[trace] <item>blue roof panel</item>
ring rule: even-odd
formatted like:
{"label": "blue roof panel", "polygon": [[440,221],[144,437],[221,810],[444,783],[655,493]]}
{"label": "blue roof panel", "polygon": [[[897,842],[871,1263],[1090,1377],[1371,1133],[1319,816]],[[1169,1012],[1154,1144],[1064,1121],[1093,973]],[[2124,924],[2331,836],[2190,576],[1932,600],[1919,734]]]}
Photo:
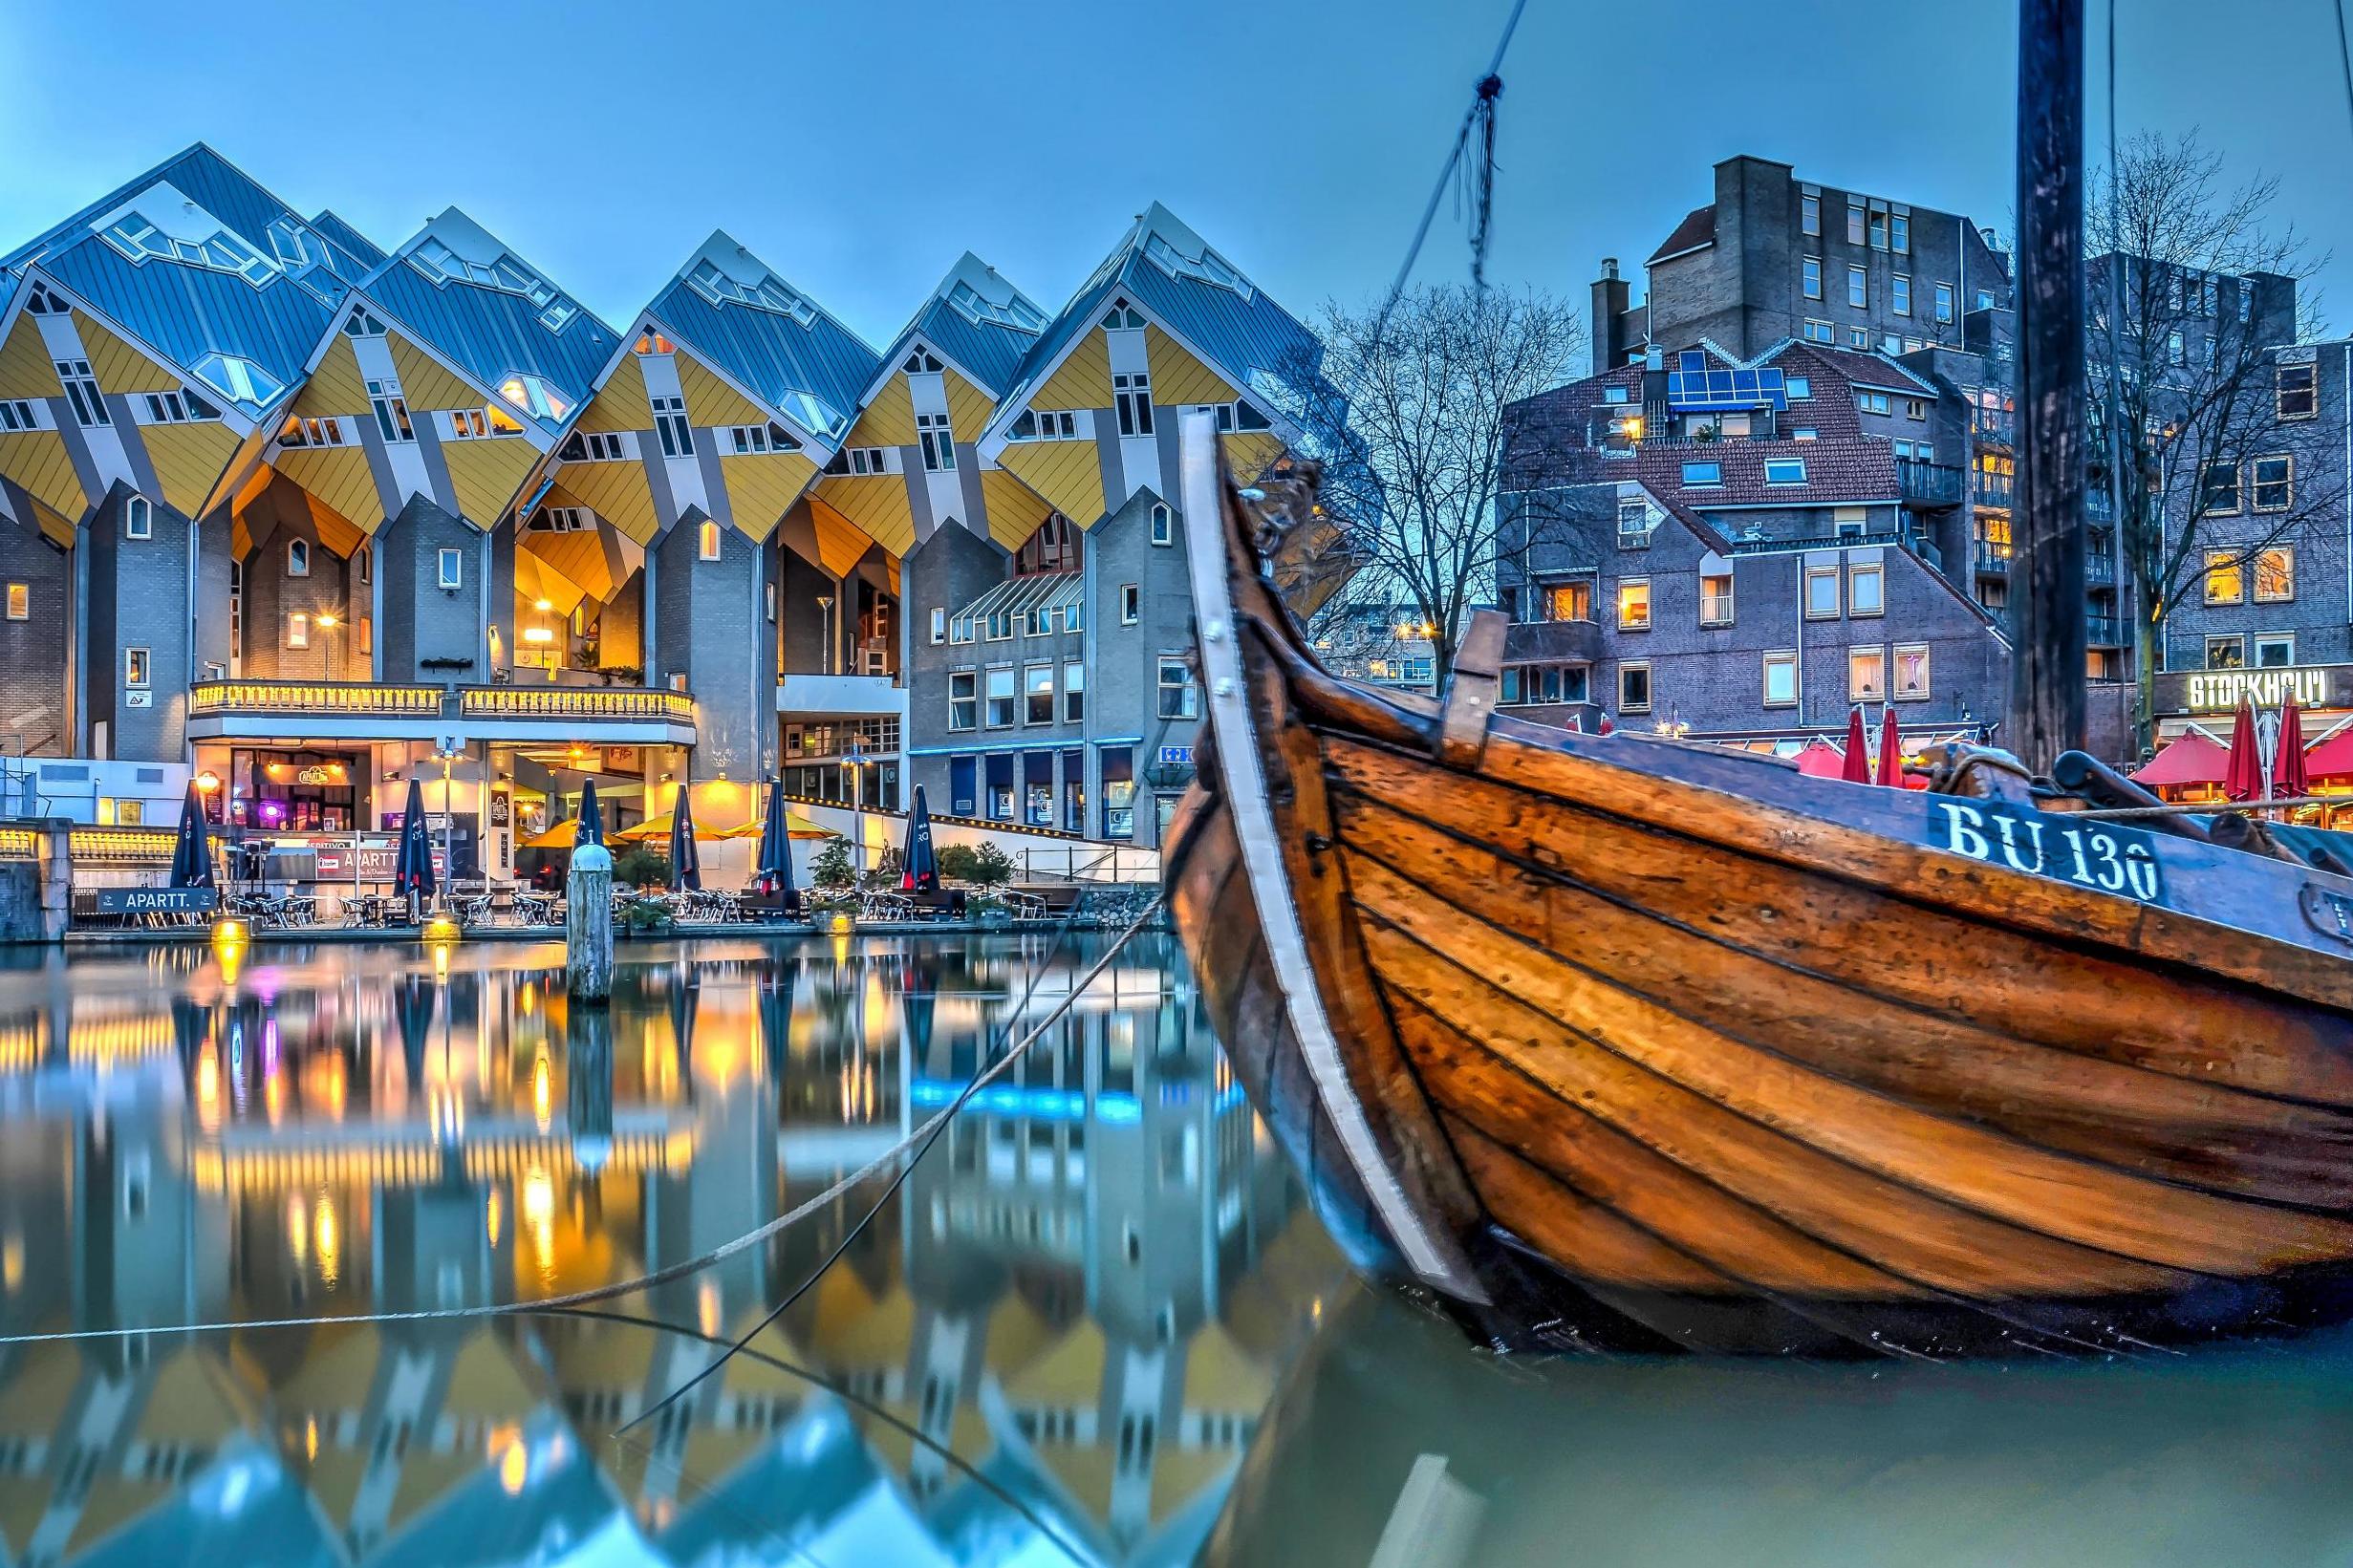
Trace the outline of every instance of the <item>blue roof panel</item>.
{"label": "blue roof panel", "polygon": [[540,322],[541,308],[524,295],[454,280],[438,285],[402,258],[397,258],[371,273],[362,290],[403,326],[465,371],[483,387],[494,391],[508,374],[542,376],[576,408],[590,397],[596,377],[618,345],[618,333],[583,307],[559,333]]}
{"label": "blue roof panel", "polygon": [[772,407],[788,411],[788,397],[794,393],[812,394],[838,416],[842,423],[824,435],[838,435],[858,413],[865,391],[879,370],[881,358],[866,342],[820,309],[806,327],[789,315],[744,304],[715,305],[681,279],[672,283],[651,309],[680,341],[690,345]]}
{"label": "blue roof panel", "polygon": [[301,285],[279,275],[258,288],[235,274],[157,259],[136,266],[104,241],[94,236],[45,257],[41,266],[64,286],[185,370],[208,353],[217,353],[252,360],[284,385],[299,380],[305,362],[331,322],[332,309]]}
{"label": "blue roof panel", "polygon": [[96,218],[125,203],[159,181],[165,181],[267,255],[271,252],[267,226],[280,217],[303,221],[293,210],[210,148],[200,142],[118,187],[0,259],[0,267],[12,270],[49,245],[72,246]]}
{"label": "blue roof panel", "polygon": [[935,298],[918,319],[914,329],[982,383],[990,396],[1002,396],[1013,383],[1025,354],[1037,337],[1008,326],[978,324],[943,298]]}
{"label": "blue roof panel", "polygon": [[[337,271],[349,281],[356,282],[369,271],[382,265],[387,255],[381,248],[332,210],[324,210],[310,221],[310,226],[339,251]],[[340,263],[347,258],[356,264],[355,270],[345,273]]]}
{"label": "blue roof panel", "polygon": [[1213,284],[1173,277],[1139,255],[1124,268],[1124,282],[1137,300],[1203,354],[1238,387],[1249,386],[1253,370],[1286,376],[1321,367],[1321,344],[1311,333],[1262,290],[1255,290],[1247,301],[1237,291]]}

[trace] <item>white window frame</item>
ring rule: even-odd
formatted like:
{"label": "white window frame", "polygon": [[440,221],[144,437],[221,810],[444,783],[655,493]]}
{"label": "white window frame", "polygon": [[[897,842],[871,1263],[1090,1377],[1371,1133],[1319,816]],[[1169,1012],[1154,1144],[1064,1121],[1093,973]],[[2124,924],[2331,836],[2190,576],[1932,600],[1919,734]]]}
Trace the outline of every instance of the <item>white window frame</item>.
{"label": "white window frame", "polygon": [[1120,589],[1121,623],[1124,627],[1136,625],[1140,620],[1140,589],[1137,583],[1124,583]]}
{"label": "white window frame", "polygon": [[1155,503],[1151,508],[1150,517],[1151,543],[1155,547],[1165,548],[1173,546],[1175,539],[1172,509],[1165,503]]}
{"label": "white window frame", "polygon": [[[1766,458],[1763,466],[1764,483],[1769,486],[1803,486],[1807,482],[1805,461],[1802,458]],[[1776,469],[1783,470],[1783,477],[1775,478]],[[1795,469],[1794,477],[1789,477],[1786,470]]]}
{"label": "white window frame", "polygon": [[[1765,708],[1796,707],[1799,703],[1799,657],[1796,649],[1766,651],[1761,657],[1760,703]],[[1788,696],[1780,698],[1774,696],[1774,677],[1777,670],[1785,670],[1788,675]]]}
{"label": "white window frame", "polygon": [[704,562],[713,562],[722,559],[723,544],[721,532],[721,525],[714,520],[706,520],[698,526],[698,560]]}
{"label": "white window frame", "polygon": [[[2251,668],[2277,668],[2292,667],[2296,660],[2296,634],[2292,632],[2255,634],[2251,639],[2253,645],[2249,655]],[[2262,663],[2262,650],[2265,644],[2279,645],[2284,643],[2288,655],[2282,665],[2269,666]]]}
{"label": "white window frame", "polygon": [[464,550],[453,548],[440,548],[437,554],[437,586],[443,591],[457,591],[463,588],[464,569]]}
{"label": "white window frame", "polygon": [[310,545],[307,540],[296,538],[289,540],[285,553],[286,574],[289,578],[308,578],[311,574],[312,557]]}
{"label": "white window frame", "polygon": [[151,502],[142,495],[133,494],[126,498],[122,514],[125,539],[144,541],[153,539],[153,509]]}
{"label": "white window frame", "polygon": [[1802,259],[1802,281],[1803,298],[1819,301],[1823,298],[1823,262],[1821,257],[1808,255]]}
{"label": "white window frame", "polygon": [[151,648],[144,646],[131,646],[124,649],[124,683],[127,689],[139,690],[150,688],[152,681],[152,660]]}
{"label": "white window frame", "polygon": [[[1876,562],[1858,562],[1849,564],[1847,570],[1847,615],[1851,618],[1867,618],[1883,616],[1886,612],[1886,580],[1884,564]],[[1875,584],[1876,606],[1868,609],[1859,608],[1857,587],[1867,578]]]}
{"label": "white window frame", "polygon": [[1119,431],[1122,437],[1149,437],[1155,433],[1150,376],[1145,372],[1113,375],[1114,407]]}
{"label": "white window frame", "polygon": [[935,607],[930,611],[929,623],[929,641],[935,645],[944,644],[947,634],[947,613],[944,607]]}
{"label": "white window frame", "polygon": [[1890,291],[1890,301],[1893,313],[1905,316],[1911,315],[1911,278],[1909,274],[1891,273]]}
{"label": "white window frame", "polygon": [[[1646,659],[1623,661],[1618,665],[1618,706],[1621,713],[1648,713],[1653,710],[1655,699],[1654,678],[1651,662]],[[1637,672],[1641,675],[1644,686],[1643,700],[1637,703],[1629,700],[1627,697],[1628,676]]]}
{"label": "white window frame", "polygon": [[1849,264],[1847,280],[1846,302],[1849,308],[1866,311],[1869,309],[1868,272],[1867,267]]}
{"label": "white window frame", "polygon": [[[1648,632],[1655,625],[1656,610],[1651,578],[1647,576],[1620,576],[1614,586],[1613,601],[1615,625],[1620,631]],[[1640,589],[1641,613],[1639,620],[1629,619],[1628,593],[1629,589]]]}
{"label": "white window frame", "polygon": [[957,454],[949,414],[917,414],[916,418],[921,460],[926,472],[954,472],[957,467]]}
{"label": "white window frame", "polygon": [[30,619],[30,583],[12,580],[5,585],[5,619],[11,621],[22,622]]}
{"label": "white window frame", "polygon": [[[1932,648],[1927,642],[1895,643],[1890,651],[1886,676],[1889,700],[1898,702],[1928,701],[1932,697]],[[1907,691],[1902,688],[1899,673],[1905,659],[1917,655],[1921,678],[1917,691]]]}
{"label": "white window frame", "polygon": [[312,616],[306,612],[289,612],[286,621],[284,635],[286,647],[291,650],[309,650]]}
{"label": "white window frame", "polygon": [[[1850,645],[1848,649],[1848,695],[1850,702],[1874,702],[1886,700],[1889,678],[1888,658],[1885,645]],[[1859,676],[1867,661],[1875,661],[1878,669],[1877,684],[1875,689],[1860,680]]]}
{"label": "white window frame", "polygon": [[395,378],[368,379],[366,387],[381,437],[390,444],[413,443],[416,439],[414,424],[399,382]]}
{"label": "white window frame", "polygon": [[[1702,572],[1699,578],[1699,624],[1703,627],[1714,628],[1730,627],[1736,623],[1737,574],[1729,569],[1721,572]],[[1719,581],[1725,586],[1719,594],[1711,594],[1707,585],[1713,581]]]}

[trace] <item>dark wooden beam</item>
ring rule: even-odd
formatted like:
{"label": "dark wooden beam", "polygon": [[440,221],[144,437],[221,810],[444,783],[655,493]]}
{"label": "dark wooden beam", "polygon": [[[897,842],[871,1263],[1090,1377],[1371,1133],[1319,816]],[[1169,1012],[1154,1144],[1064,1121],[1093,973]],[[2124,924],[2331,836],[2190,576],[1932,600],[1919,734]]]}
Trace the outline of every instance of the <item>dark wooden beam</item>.
{"label": "dark wooden beam", "polygon": [[2083,249],[2083,0],[2020,0],[2018,132],[2018,329],[2016,369],[2018,432],[2009,604],[2014,641],[2011,712],[2003,738],[2008,747],[2036,771],[2046,771],[2061,752],[2084,746],[2086,735],[2086,657],[2084,526],[2086,397]]}

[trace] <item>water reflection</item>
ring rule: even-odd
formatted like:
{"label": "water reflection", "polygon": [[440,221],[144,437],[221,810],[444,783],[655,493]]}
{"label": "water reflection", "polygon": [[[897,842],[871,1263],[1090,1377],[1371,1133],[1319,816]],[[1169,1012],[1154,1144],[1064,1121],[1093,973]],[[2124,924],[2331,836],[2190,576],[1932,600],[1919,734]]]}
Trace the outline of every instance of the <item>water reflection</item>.
{"label": "water reflection", "polygon": [[[0,1536],[15,1562],[949,1562],[1185,1561],[1207,1536],[1278,1376],[1342,1273],[1207,1035],[1174,947],[1162,938],[1128,951],[1035,1048],[960,1114],[888,1211],[746,1357],[619,1443],[609,1434],[687,1380],[825,1257],[880,1186],[841,1197],[815,1222],[610,1306],[686,1331],[580,1318],[334,1324],[11,1347],[0,1366]],[[413,948],[332,948],[229,963],[189,949],[0,970],[0,1320],[9,1331],[393,1312],[539,1297],[630,1278],[709,1252],[874,1158],[972,1081],[989,1032],[1050,1010],[1101,948],[1079,942],[1050,962],[1040,938],[634,946],[608,1015],[568,1008],[546,947],[464,947],[439,968]]]}

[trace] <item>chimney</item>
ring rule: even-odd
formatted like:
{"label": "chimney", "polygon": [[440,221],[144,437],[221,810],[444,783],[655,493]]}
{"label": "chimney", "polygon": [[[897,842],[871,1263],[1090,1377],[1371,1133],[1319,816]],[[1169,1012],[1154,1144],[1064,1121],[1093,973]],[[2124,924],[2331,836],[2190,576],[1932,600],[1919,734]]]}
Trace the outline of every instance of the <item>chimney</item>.
{"label": "chimney", "polygon": [[1590,287],[1590,342],[1592,374],[1601,374],[1624,364],[1629,347],[1627,318],[1630,302],[1630,284],[1620,277],[1617,257],[1605,257],[1601,265],[1601,275]]}

